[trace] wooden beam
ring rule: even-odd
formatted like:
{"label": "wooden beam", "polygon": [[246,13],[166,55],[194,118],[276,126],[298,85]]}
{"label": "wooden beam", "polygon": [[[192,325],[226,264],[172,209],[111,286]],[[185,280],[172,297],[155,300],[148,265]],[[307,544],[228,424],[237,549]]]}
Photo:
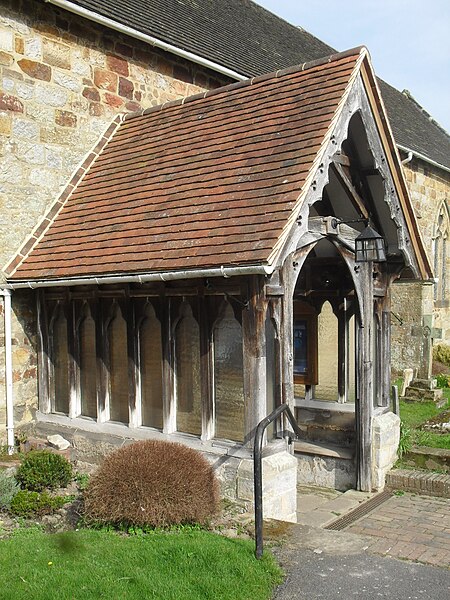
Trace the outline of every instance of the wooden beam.
{"label": "wooden beam", "polygon": [[372,346],[373,324],[373,288],[372,263],[355,263],[354,258],[348,251],[342,251],[342,255],[352,275],[359,306],[357,343],[356,354],[357,376],[357,391],[355,403],[355,413],[357,440],[357,489],[364,491],[372,491],[372,428],[373,406],[373,350]]}
{"label": "wooden beam", "polygon": [[356,417],[358,448],[358,488],[362,491],[372,491],[372,428],[373,406],[373,349],[372,345],[373,327],[373,288],[372,267],[371,263],[360,263],[359,277],[355,278],[357,282],[357,290],[361,317],[359,354],[358,358],[359,372],[359,390],[355,413]]}
{"label": "wooden beam", "polygon": [[333,162],[333,168],[335,173],[345,192],[357,211],[365,218],[368,218],[369,213],[362,199],[357,192],[353,184],[349,175],[341,164]]}
{"label": "wooden beam", "polygon": [[97,367],[97,421],[101,423],[109,420],[110,416],[110,403],[109,374],[108,369],[109,359],[108,352],[109,348],[108,339],[108,331],[109,317],[107,313],[105,304],[106,300],[102,299],[98,302],[95,318],[96,328]]}
{"label": "wooden beam", "polygon": [[252,276],[249,280],[249,300],[248,307],[243,310],[242,317],[243,342],[244,378],[244,443],[252,445],[257,424],[266,416],[266,405],[267,401],[266,388],[266,353],[265,322],[268,303],[264,291],[264,279],[260,276]]}
{"label": "wooden beam", "polygon": [[175,393],[173,344],[172,320],[171,307],[172,302],[170,298],[166,298],[163,294],[161,298],[161,328],[162,348],[163,370],[163,433],[168,434],[172,433],[176,431],[176,408]]}
{"label": "wooden beam", "polygon": [[205,441],[213,438],[215,434],[215,412],[214,401],[213,378],[213,358],[212,327],[214,321],[210,299],[201,294],[199,297],[199,315],[198,319],[200,331],[200,373],[202,404],[202,430],[201,439]]}
{"label": "wooden beam", "polygon": [[79,388],[79,382],[78,365],[76,359],[78,352],[78,337],[76,329],[76,322],[75,303],[73,302],[67,301],[67,322],[68,344],[68,390],[69,396],[68,417],[73,418],[79,416],[81,412]]}
{"label": "wooden beam", "polygon": [[333,155],[332,159],[333,163],[337,163],[345,166],[350,167],[351,163],[350,159],[346,154],[341,151],[342,152],[337,152]]}
{"label": "wooden beam", "polygon": [[45,305],[46,297],[43,289],[37,289],[37,346],[38,368],[38,386],[39,410],[43,413],[47,414],[51,412],[51,406],[49,388],[49,367],[48,344],[48,324],[46,304]]}

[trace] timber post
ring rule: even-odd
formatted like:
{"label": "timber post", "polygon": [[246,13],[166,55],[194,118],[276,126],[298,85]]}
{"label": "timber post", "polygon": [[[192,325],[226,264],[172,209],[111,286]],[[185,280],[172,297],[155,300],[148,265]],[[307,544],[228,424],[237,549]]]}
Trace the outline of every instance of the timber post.
{"label": "timber post", "polygon": [[266,415],[266,406],[267,402],[266,391],[266,346],[265,323],[268,304],[265,294],[264,278],[260,276],[254,276],[250,278],[248,288],[249,292],[248,305],[243,311],[242,316],[243,342],[244,390],[244,444],[252,444],[257,425]]}
{"label": "timber post", "polygon": [[373,393],[373,280],[372,274],[373,268],[372,262],[358,264],[358,281],[360,309],[359,358],[359,382],[356,408],[357,448],[358,461],[357,470],[357,487],[362,491],[372,491],[372,457],[371,453],[372,439]]}

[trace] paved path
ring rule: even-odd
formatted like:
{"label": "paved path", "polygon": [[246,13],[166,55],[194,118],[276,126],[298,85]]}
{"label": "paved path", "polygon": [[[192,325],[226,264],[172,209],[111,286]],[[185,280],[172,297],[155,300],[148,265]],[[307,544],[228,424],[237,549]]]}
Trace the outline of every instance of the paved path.
{"label": "paved path", "polygon": [[[343,531],[332,531],[321,528],[329,522],[324,512],[328,502],[344,502],[343,496],[324,500],[324,494],[318,490],[318,503],[315,507],[312,498],[308,498],[310,511],[303,501],[302,524],[292,525],[284,543],[274,551],[286,573],[286,580],[274,595],[274,600],[380,600],[448,600],[450,596],[450,499],[420,496],[409,493],[392,497]],[[314,489],[307,489],[308,496],[314,493]]]}
{"label": "paved path", "polygon": [[369,551],[428,564],[444,567],[450,567],[450,499],[414,495],[409,493],[399,496],[394,496],[344,531],[371,536],[372,540],[369,546]]}

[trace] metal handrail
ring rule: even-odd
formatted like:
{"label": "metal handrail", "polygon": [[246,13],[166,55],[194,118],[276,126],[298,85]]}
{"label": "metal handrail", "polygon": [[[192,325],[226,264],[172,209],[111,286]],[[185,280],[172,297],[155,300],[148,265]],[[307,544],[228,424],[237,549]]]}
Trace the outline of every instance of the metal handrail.
{"label": "metal handrail", "polygon": [[301,432],[291,411],[287,404],[281,404],[266,417],[260,421],[256,429],[254,444],[254,492],[255,514],[255,543],[256,541],[255,555],[257,559],[261,558],[263,551],[263,516],[262,493],[262,445],[264,433],[269,424],[276,420],[284,411],[297,437],[300,437]]}

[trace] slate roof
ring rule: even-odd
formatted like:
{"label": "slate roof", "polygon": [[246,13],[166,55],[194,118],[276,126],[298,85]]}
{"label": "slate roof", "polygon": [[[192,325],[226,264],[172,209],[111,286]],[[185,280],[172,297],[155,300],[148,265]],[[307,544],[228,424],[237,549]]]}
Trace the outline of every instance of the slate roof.
{"label": "slate roof", "polygon": [[147,110],[120,122],[101,152],[73,190],[71,183],[63,198],[20,255],[18,269],[9,271],[9,280],[38,280],[129,273],[163,272],[226,265],[267,264],[274,248],[283,236],[315,158],[331,134],[335,118],[366,54],[365,49],[357,49],[308,66],[304,71],[298,67],[243,82]]}
{"label": "slate roof", "polygon": [[[208,59],[248,77],[254,76],[328,56],[337,51],[302,29],[294,26],[249,0],[70,0],[75,4],[128,26],[136,30]],[[387,84],[381,82],[382,93],[397,144],[412,150],[450,169],[450,136],[427,116],[421,107],[413,100]]]}

